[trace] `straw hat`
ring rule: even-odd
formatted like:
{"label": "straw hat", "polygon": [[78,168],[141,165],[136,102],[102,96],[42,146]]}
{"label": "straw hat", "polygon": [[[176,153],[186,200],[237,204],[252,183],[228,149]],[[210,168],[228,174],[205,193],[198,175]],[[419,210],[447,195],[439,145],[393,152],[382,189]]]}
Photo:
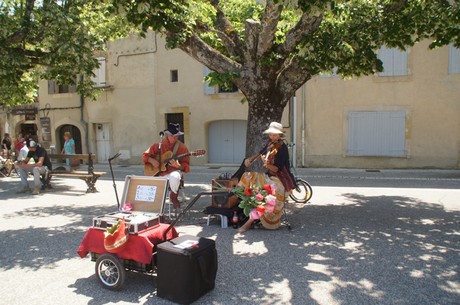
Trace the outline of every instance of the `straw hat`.
{"label": "straw hat", "polygon": [[268,129],[264,131],[264,134],[270,133],[277,134],[284,134],[283,127],[281,123],[275,122],[271,122]]}

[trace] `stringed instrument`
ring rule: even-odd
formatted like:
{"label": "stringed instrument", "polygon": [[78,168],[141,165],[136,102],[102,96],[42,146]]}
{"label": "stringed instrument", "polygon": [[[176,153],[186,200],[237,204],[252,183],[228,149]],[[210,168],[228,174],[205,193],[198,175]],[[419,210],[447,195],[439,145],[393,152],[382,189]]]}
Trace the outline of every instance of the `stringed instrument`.
{"label": "stringed instrument", "polygon": [[270,155],[271,156],[276,155],[277,151],[281,146],[284,143],[282,139],[278,139],[273,142],[270,142],[265,149],[264,152],[257,154],[251,161],[250,159],[250,163],[248,167],[254,163],[254,162],[260,158],[261,159],[267,161]]}
{"label": "stringed instrument", "polygon": [[160,171],[166,171],[166,167],[168,163],[172,160],[178,160],[188,156],[194,156],[198,157],[203,155],[206,154],[206,150],[196,150],[191,152],[183,154],[176,156],[173,157],[173,153],[172,151],[168,151],[162,154],[161,157],[161,163],[160,165],[156,167],[154,166],[150,163],[145,164],[144,167],[144,175],[147,176],[153,176],[157,175]]}

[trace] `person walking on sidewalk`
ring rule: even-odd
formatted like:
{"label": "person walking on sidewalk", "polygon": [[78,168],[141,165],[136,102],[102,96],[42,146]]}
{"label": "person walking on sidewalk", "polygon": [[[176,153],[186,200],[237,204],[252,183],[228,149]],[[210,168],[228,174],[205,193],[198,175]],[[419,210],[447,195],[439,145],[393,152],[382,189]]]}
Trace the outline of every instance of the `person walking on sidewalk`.
{"label": "person walking on sidewalk", "polygon": [[163,164],[169,156],[187,155],[189,151],[185,144],[179,140],[179,136],[184,135],[180,130],[180,124],[169,123],[168,128],[159,134],[162,136],[161,141],[152,145],[142,154],[142,158],[145,165],[145,175],[149,175],[148,171],[151,171],[153,175],[160,175],[168,178],[171,192],[170,193],[170,199],[175,209],[180,209],[180,203],[178,199],[178,192],[182,177],[182,173],[188,173],[190,170],[190,159],[188,156],[180,159],[181,160],[171,159],[167,164]]}
{"label": "person walking on sidewalk", "polygon": [[[45,173],[49,170],[52,170],[52,165],[49,157],[45,149],[37,144],[35,141],[31,140],[29,143],[29,151],[25,160],[21,161],[16,164],[21,181],[20,184],[21,188],[17,193],[26,193],[31,191],[28,184],[28,173],[33,173],[34,179],[34,187],[33,194],[36,195],[40,193],[40,183],[41,185],[40,176]],[[34,159],[34,163],[29,164],[30,159]]]}

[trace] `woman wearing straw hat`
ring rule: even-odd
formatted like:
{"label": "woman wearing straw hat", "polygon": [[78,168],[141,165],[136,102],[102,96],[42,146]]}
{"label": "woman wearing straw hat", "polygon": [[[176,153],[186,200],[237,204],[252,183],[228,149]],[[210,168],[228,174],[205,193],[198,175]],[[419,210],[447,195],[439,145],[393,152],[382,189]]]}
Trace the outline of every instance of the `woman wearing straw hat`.
{"label": "woman wearing straw hat", "polygon": [[[289,159],[289,154],[287,146],[283,141],[284,133],[281,123],[276,122],[272,122],[267,130],[264,131],[264,134],[268,134],[269,141],[265,147],[261,150],[259,154],[245,159],[244,164],[247,167],[261,156],[263,165],[266,169],[266,173],[248,172],[244,173],[239,182],[239,186],[252,187],[261,187],[268,184],[275,186],[276,203],[273,209],[267,209],[263,214],[259,215],[260,221],[264,228],[269,229],[276,229],[280,227],[282,213],[286,196],[286,192],[288,192],[295,187],[294,179],[292,175],[289,171],[290,166]],[[239,228],[238,233],[244,233],[252,226],[258,215],[255,213],[251,213],[248,221],[243,226]]]}

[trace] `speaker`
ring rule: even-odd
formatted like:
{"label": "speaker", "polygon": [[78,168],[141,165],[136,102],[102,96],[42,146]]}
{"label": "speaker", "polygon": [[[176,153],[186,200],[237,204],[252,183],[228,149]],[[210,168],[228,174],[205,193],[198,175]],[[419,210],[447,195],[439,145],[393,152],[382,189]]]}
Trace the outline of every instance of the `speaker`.
{"label": "speaker", "polygon": [[214,288],[217,270],[218,269],[217,254],[214,240],[188,235],[184,235],[160,244],[157,246],[157,296],[180,304],[190,304]]}

